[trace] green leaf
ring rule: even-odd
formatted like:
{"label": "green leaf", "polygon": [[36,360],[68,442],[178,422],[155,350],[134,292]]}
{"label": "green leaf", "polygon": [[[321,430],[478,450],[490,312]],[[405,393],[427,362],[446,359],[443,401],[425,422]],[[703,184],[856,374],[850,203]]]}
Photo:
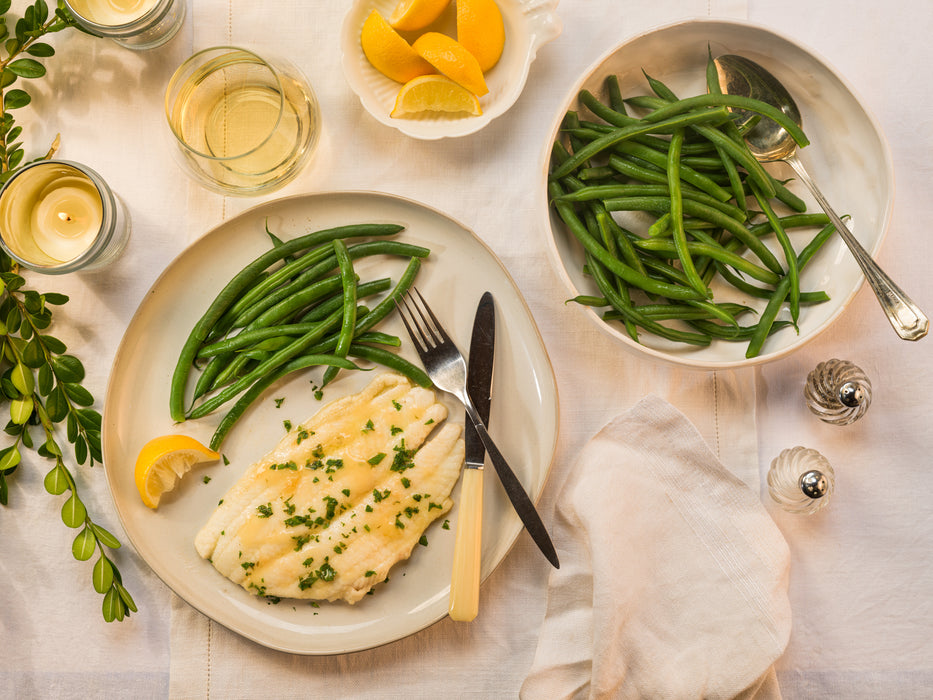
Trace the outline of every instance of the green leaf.
{"label": "green leaf", "polygon": [[[4,69],[0,75],[0,88],[5,89],[14,83],[15,83],[18,78],[18,76],[12,72],[6,69]],[[16,135],[8,138],[11,140],[16,138]]]}
{"label": "green leaf", "polygon": [[18,425],[22,425],[26,423],[32,414],[34,407],[34,402],[32,396],[27,396],[22,398],[11,400],[10,409],[11,420]]}
{"label": "green leaf", "polygon": [[54,377],[50,364],[44,363],[38,368],[37,379],[37,386],[39,393],[43,396],[47,396],[52,390],[54,386]]}
{"label": "green leaf", "polygon": [[9,469],[13,468],[19,464],[21,460],[21,453],[16,445],[12,445],[0,451],[0,472],[4,472]]}
{"label": "green leaf", "polygon": [[76,411],[79,420],[82,426],[87,430],[95,430],[100,431],[102,424],[102,417],[100,413],[92,409],[81,409]]}
{"label": "green leaf", "polygon": [[89,527],[85,526],[77,536],[73,542],[72,551],[74,558],[80,561],[86,561],[93,555],[96,547],[96,539],[93,532]]}
{"label": "green leaf", "polygon": [[0,14],[6,14],[10,10],[11,6],[11,0],[0,0]]}
{"label": "green leaf", "polygon": [[52,365],[56,375],[61,382],[76,383],[82,382],[85,376],[85,371],[83,366],[79,359],[70,355],[63,355],[52,359]]}
{"label": "green leaf", "polygon": [[39,337],[33,337],[27,345],[23,353],[23,363],[30,368],[35,369],[48,366],[45,359],[45,354]]}
{"label": "green leaf", "polygon": [[74,446],[75,458],[78,464],[82,465],[86,462],[88,455],[88,446],[86,441],[83,437],[77,436],[71,440]]}
{"label": "green leaf", "polygon": [[26,310],[31,314],[38,313],[42,308],[42,298],[40,294],[34,290],[28,289],[23,292],[23,300]]}
{"label": "green leaf", "polygon": [[13,384],[19,392],[25,396],[33,394],[35,387],[35,380],[32,372],[24,363],[18,363],[13,369],[10,377]]}
{"label": "green leaf", "polygon": [[19,330],[22,320],[22,316],[19,310],[19,308],[14,306],[14,307],[10,309],[6,316],[5,323],[9,333],[15,333]]}
{"label": "green leaf", "polygon": [[64,392],[61,385],[57,385],[49,394],[45,404],[50,420],[55,423],[58,423],[65,419],[69,411],[69,406]]}
{"label": "green leaf", "polygon": [[100,543],[112,549],[117,549],[121,547],[121,543],[119,541],[114,535],[104,528],[102,526],[92,523],[91,527]]}
{"label": "green leaf", "polygon": [[62,354],[66,352],[67,348],[64,342],[53,336],[49,335],[41,335],[41,341],[45,346],[48,351],[54,354]]}
{"label": "green leaf", "polygon": [[31,97],[24,91],[17,88],[5,93],[3,100],[3,105],[4,109],[8,110],[21,108],[27,106],[31,101]]}
{"label": "green leaf", "polygon": [[65,492],[69,487],[69,482],[67,478],[67,474],[61,465],[57,465],[49,471],[44,480],[44,485],[47,492],[53,495],[59,495]]}
{"label": "green leaf", "polygon": [[75,403],[81,406],[87,407],[93,405],[94,401],[93,395],[81,385],[76,383],[63,383],[63,388],[68,397]]}
{"label": "green leaf", "polygon": [[43,295],[46,303],[56,305],[63,305],[70,299],[66,294],[52,293],[48,292]]}
{"label": "green leaf", "polygon": [[55,52],[54,48],[50,45],[45,43],[38,42],[31,45],[26,51],[30,55],[42,58],[54,56]]}
{"label": "green leaf", "polygon": [[122,619],[123,611],[123,604],[116,589],[111,587],[104,596],[102,606],[102,613],[106,622],[112,622],[118,619]]}
{"label": "green leaf", "polygon": [[101,594],[106,594],[112,588],[114,579],[112,564],[108,558],[102,555],[95,564],[93,571],[93,584],[96,591]]}
{"label": "green leaf", "polygon": [[35,18],[38,26],[45,23],[49,15],[48,6],[45,0],[35,0],[34,4],[35,12]]}
{"label": "green leaf", "polygon": [[73,528],[79,527],[84,524],[87,517],[86,509],[83,503],[73,491],[71,496],[65,503],[62,508],[61,514],[62,520],[66,526]]}
{"label": "green leaf", "polygon": [[4,474],[0,471],[0,505],[6,506],[8,503],[8,487],[6,479]]}
{"label": "green leaf", "polygon": [[[120,582],[116,582],[116,587],[127,609],[137,613],[137,608],[133,599],[125,587]],[[129,612],[126,612],[127,616],[129,616]]]}
{"label": "green leaf", "polygon": [[17,167],[22,161],[25,155],[24,149],[17,149],[8,157],[9,167],[12,169]]}

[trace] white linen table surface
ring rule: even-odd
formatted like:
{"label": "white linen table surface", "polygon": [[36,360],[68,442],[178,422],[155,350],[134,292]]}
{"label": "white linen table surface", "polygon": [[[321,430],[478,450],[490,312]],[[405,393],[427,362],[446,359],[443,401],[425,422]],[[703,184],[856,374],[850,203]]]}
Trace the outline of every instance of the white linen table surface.
{"label": "white linen table surface", "polygon": [[[688,416],[720,461],[762,498],[790,546],[791,637],[775,668],[784,698],[921,698],[933,695],[933,580],[933,477],[929,468],[931,424],[925,398],[933,393],[931,339],[913,345],[896,340],[866,286],[831,329],[786,360],[744,371],[700,372],[644,361],[622,350],[564,302],[566,296],[543,248],[541,201],[532,184],[541,162],[547,128],[570,87],[590,63],[620,41],[651,27],[694,16],[748,18],[816,50],[845,77],[878,119],[892,147],[898,185],[894,217],[879,260],[928,313],[933,307],[929,234],[933,98],[924,77],[933,65],[933,14],[924,0],[898,2],[779,0],[563,0],[557,8],[564,32],[539,52],[524,92],[512,109],[475,136],[435,142],[415,141],[372,120],[343,80],[337,34],[348,2],[191,0],[182,33],[163,48],[139,53],[71,31],[52,38],[59,54],[46,61],[50,74],[33,85],[34,103],[21,113],[28,149],[38,154],[61,131],[60,157],[86,163],[101,173],[127,205],[134,225],[124,257],[101,274],[29,279],[39,290],[69,293],[73,300],[56,314],[55,331],[86,364],[88,389],[101,401],[116,347],[139,302],[166,264],[206,231],[258,201],[296,193],[335,190],[375,190],[406,196],[437,208],[475,230],[500,257],[530,304],[554,366],[561,399],[560,441],[550,479],[538,507],[549,524],[578,455],[599,429],[650,393],[662,396]],[[205,619],[170,592],[127,546],[117,561],[141,611],[123,623],[105,624],[90,579],[90,565],[71,559],[71,535],[59,519],[60,500],[43,492],[44,461],[28,456],[11,481],[10,506],[0,510],[0,689],[15,698],[194,697],[515,697],[531,667],[544,615],[549,568],[526,533],[482,588],[480,616],[468,626],[445,620],[411,637],[373,650],[335,657],[293,657],[262,648]],[[163,88],[174,70],[192,51],[225,42],[289,55],[308,76],[321,103],[325,136],[311,165],[287,188],[259,200],[214,195],[183,178],[169,154],[162,105]],[[799,444],[819,449],[836,467],[837,491],[829,508],[810,518],[787,515],[768,502],[763,477],[779,450]],[[869,374],[875,386],[874,403],[865,418],[847,429],[824,425],[807,413],[801,391],[808,370],[829,357],[851,358]],[[81,495],[100,523],[122,536],[102,470],[76,468]]]}

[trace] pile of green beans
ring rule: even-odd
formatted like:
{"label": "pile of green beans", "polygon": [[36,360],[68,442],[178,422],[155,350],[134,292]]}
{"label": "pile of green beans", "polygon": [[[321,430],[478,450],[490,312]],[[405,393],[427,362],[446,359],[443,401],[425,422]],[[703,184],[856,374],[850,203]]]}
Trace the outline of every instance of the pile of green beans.
{"label": "pile of green beans", "polygon": [[[601,296],[578,296],[572,301],[601,309],[605,322],[619,322],[637,343],[642,331],[676,342],[705,347],[716,340],[747,342],[746,358],[759,355],[767,338],[782,327],[797,327],[801,306],[828,301],[826,292],[800,290],[800,272],[834,231],[824,214],[806,213],[805,203],[764,169],[748,149],[742,134],[762,117],[776,120],[802,147],[809,142],[799,127],[776,108],[754,99],[721,94],[711,59],[706,74],[709,94],[680,99],[664,83],[645,75],[651,94],[624,98],[616,75],[607,77],[604,100],[583,89],[578,100],[591,118],[582,118],[583,112],[568,111],[552,151],[548,188],[549,202],[570,233],[581,243],[585,254],[584,272],[593,280]],[[755,310],[744,304],[714,301],[713,279],[731,284],[742,297],[768,300],[754,324],[741,326],[738,318]],[[818,231],[802,251],[796,252],[786,231],[802,227]],[[645,230],[629,231],[614,212],[636,212]],[[731,108],[755,114],[754,119],[740,128]],[[777,256],[763,241],[773,235],[779,247]],[[790,320],[776,319],[786,302]]]}
{"label": "pile of green beans", "polygon": [[[271,385],[291,373],[311,367],[325,366],[321,387],[332,381],[340,369],[361,369],[349,358],[362,359],[401,372],[423,387],[433,384],[424,371],[386,348],[400,346],[399,338],[372,329],[395,309],[395,302],[411,287],[429,248],[386,239],[404,230],[399,224],[352,224],[318,231],[284,242],[268,232],[275,245],[245,266],[226,284],[193,327],[180,352],[171,381],[169,404],[171,418],[177,422],[203,417],[233,402],[212,436],[210,447],[216,450],[244,411]],[[372,255],[398,256],[409,261],[395,285],[387,278],[361,282],[352,261]],[[359,304],[363,299],[387,292],[371,309]],[[199,372],[189,401],[188,386],[194,371]],[[375,239],[348,244],[349,239]]]}

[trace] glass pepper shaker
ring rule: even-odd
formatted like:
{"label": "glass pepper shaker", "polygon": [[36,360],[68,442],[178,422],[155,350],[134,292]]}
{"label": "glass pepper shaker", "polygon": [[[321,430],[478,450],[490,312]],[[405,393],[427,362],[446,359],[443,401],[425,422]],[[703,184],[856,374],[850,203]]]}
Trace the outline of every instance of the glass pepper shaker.
{"label": "glass pepper shaker", "polygon": [[767,477],[769,493],[772,499],[784,509],[792,513],[811,514],[820,510],[827,505],[834,490],[835,481],[834,468],[824,456],[814,449],[798,446],[784,450],[772,461]]}
{"label": "glass pepper shaker", "polygon": [[838,425],[847,425],[857,420],[865,414],[871,402],[872,392],[871,382],[865,373],[853,363],[845,360],[833,359],[821,363],[809,373],[804,390],[805,398],[810,411],[827,423]]}

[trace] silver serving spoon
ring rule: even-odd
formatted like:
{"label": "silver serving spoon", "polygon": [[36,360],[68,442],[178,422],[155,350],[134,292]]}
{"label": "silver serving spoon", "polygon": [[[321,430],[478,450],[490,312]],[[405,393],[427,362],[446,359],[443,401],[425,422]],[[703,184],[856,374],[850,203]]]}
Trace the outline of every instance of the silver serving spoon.
{"label": "silver serving spoon", "polygon": [[[855,258],[895,330],[902,339],[917,340],[928,334],[929,319],[876,263],[848,229],[826,200],[806,171],[797,154],[797,144],[789,134],[772,119],[761,117],[760,121],[744,135],[750,151],[761,162],[783,161],[790,165],[811,192],[829,218]],[[760,65],[742,56],[724,55],[714,60],[720,87],[723,93],[751,97],[770,104],[780,109],[792,120],[798,124],[802,121],[798,107],[784,86],[770,73]],[[754,115],[743,110],[733,109],[737,113],[746,114],[750,120]]]}

